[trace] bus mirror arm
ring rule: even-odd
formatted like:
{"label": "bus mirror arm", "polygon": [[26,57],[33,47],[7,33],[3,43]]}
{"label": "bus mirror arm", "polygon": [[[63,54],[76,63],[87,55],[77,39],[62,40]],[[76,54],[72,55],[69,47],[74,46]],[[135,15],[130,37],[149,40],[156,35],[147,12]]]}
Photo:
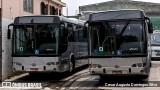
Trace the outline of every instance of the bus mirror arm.
{"label": "bus mirror arm", "polygon": [[9,24],[11,25],[8,25],[7,38],[7,39],[11,39],[11,29],[8,28],[11,26],[13,26],[13,24]]}
{"label": "bus mirror arm", "polygon": [[148,29],[149,33],[153,33],[153,26],[149,18],[147,17],[145,17],[145,20],[148,20],[147,26],[148,24]]}
{"label": "bus mirror arm", "polygon": [[11,39],[11,31],[12,30],[8,29],[7,34],[7,39]]}
{"label": "bus mirror arm", "polygon": [[148,29],[149,33],[153,33],[153,26],[151,22],[148,22]]}

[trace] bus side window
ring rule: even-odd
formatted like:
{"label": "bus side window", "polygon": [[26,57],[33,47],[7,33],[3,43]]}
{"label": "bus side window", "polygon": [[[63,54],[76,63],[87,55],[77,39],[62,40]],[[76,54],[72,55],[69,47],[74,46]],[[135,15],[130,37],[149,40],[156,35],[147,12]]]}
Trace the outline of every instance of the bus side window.
{"label": "bus side window", "polygon": [[78,39],[78,31],[75,31],[74,34],[75,42],[76,42],[80,41]]}
{"label": "bus side window", "polygon": [[83,30],[83,38],[87,38],[87,27],[84,27]]}
{"label": "bus side window", "polygon": [[84,42],[83,33],[83,31],[81,30],[79,30],[79,40],[80,42]]}
{"label": "bus side window", "polygon": [[65,24],[60,24],[60,31],[61,37],[65,36],[66,32],[65,34],[66,31],[65,30]]}
{"label": "bus side window", "polygon": [[68,35],[68,41],[70,42],[74,42],[73,30],[73,26],[70,24],[67,25]]}
{"label": "bus side window", "polygon": [[65,28],[65,24],[61,24],[60,27],[60,35],[61,39],[60,37],[61,47],[60,45],[61,49],[60,47],[60,53],[62,53],[66,51],[68,46],[67,35],[68,33],[66,29]]}

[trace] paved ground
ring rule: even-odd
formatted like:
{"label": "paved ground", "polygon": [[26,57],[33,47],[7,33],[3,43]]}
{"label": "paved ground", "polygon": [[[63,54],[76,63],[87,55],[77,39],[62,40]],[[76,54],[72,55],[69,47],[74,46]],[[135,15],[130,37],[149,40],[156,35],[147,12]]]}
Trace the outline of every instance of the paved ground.
{"label": "paved ground", "polygon": [[[41,90],[50,90],[54,89],[57,90],[62,89],[60,90],[73,89],[98,89],[115,90],[160,90],[160,61],[152,61],[152,67],[150,73],[149,78],[144,80],[140,80],[135,77],[107,77],[107,79],[106,80],[102,80],[96,75],[90,75],[89,72],[88,68],[82,69],[81,68],[76,72],[71,75],[67,74],[68,73],[57,74],[53,73],[40,75],[41,74],[39,74],[32,76],[28,74],[24,74],[20,76],[16,76],[11,78],[5,81],[23,82],[36,82],[41,83],[43,87],[42,86]],[[123,85],[149,85],[153,87],[151,87],[120,87]],[[21,90],[19,89],[13,89],[13,87],[11,90]],[[115,87],[116,85],[119,85],[119,87]],[[3,87],[3,90],[8,90],[10,89],[4,89]],[[133,82],[138,84],[132,84],[130,83],[134,83]],[[159,86],[157,88],[156,84],[157,85]],[[109,86],[111,87],[107,87],[107,85]],[[1,87],[0,89],[2,89]],[[136,81],[138,82],[135,82]],[[118,84],[117,83],[118,81]],[[142,84],[143,83],[145,84]]]}

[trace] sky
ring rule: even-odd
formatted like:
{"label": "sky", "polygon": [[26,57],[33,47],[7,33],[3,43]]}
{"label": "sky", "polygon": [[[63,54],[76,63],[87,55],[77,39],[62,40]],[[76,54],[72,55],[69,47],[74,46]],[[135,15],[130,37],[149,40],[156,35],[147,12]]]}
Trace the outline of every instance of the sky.
{"label": "sky", "polygon": [[[76,15],[79,13],[79,6],[81,6],[90,4],[101,3],[99,2],[113,1],[111,0],[60,0],[65,3],[66,3],[66,7],[63,8],[63,13],[66,17],[67,13],[68,10],[68,14],[69,16]],[[160,0],[133,0],[136,1],[151,2],[156,3],[160,3]]]}

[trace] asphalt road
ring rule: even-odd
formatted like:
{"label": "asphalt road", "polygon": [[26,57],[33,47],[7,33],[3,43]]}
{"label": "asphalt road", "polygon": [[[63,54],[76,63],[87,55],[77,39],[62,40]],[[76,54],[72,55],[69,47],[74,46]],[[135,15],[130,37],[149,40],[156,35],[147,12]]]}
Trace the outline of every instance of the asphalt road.
{"label": "asphalt road", "polygon": [[[31,75],[27,74],[20,78],[18,78],[14,80],[15,77],[14,77],[6,81],[23,82],[35,82],[42,83],[42,87],[43,86],[41,89],[49,90],[50,89],[58,89],[56,90],[63,89],[97,89],[114,90],[160,90],[160,61],[152,61],[152,66],[150,72],[149,78],[144,80],[140,80],[139,78],[135,77],[106,77],[106,79],[104,80],[100,79],[98,75],[90,75],[88,68],[85,67],[77,69],[76,72],[75,72],[71,75],[67,73],[56,74],[56,73],[43,74]],[[126,86],[126,87],[124,86],[125,84]]]}

